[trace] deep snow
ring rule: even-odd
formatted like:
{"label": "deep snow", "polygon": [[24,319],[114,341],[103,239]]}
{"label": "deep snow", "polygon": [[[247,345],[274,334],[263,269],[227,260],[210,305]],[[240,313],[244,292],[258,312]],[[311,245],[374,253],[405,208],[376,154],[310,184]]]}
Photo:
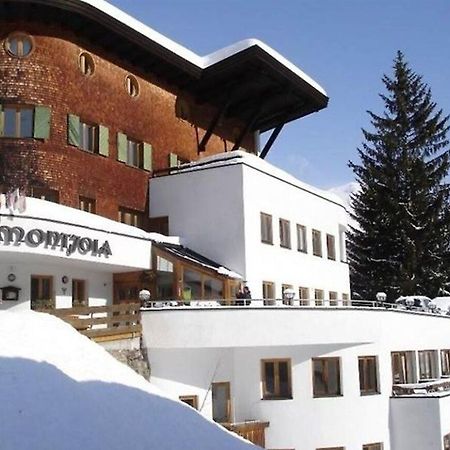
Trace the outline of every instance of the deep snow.
{"label": "deep snow", "polygon": [[50,315],[30,311],[22,312],[2,311],[0,318],[0,449],[5,450],[162,450],[248,450],[257,448],[204,418],[187,405],[167,398],[153,386],[126,366],[118,362],[102,348],[77,332],[67,324]]}

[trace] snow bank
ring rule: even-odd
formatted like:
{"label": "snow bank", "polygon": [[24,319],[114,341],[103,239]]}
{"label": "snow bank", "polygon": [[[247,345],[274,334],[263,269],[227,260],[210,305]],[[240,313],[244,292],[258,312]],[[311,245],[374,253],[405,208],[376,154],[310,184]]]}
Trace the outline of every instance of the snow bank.
{"label": "snow bank", "polygon": [[0,446],[2,450],[116,450],[176,450],[240,450],[256,448],[251,444],[239,438],[204,418],[187,405],[167,398],[149,383],[126,366],[118,362],[99,346],[78,333],[70,326],[50,315],[28,311],[20,313],[0,311]]}

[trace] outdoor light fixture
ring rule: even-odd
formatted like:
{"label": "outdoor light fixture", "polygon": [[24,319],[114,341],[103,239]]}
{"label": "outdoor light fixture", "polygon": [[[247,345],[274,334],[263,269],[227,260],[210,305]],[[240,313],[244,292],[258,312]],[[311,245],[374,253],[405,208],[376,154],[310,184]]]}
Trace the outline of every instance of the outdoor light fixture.
{"label": "outdoor light fixture", "polygon": [[284,298],[289,301],[289,304],[292,305],[292,302],[294,298],[295,294],[295,293],[294,289],[290,288],[286,288],[283,293]]}
{"label": "outdoor light fixture", "polygon": [[413,298],[406,298],[405,303],[408,309],[412,309],[413,305],[414,307],[415,302]]}
{"label": "outdoor light fixture", "polygon": [[146,289],[141,289],[143,290],[140,290],[138,295],[140,300],[143,307],[148,307],[150,306],[149,303],[151,296],[150,291]]}
{"label": "outdoor light fixture", "polygon": [[383,292],[379,292],[376,294],[376,298],[378,302],[384,303],[386,301],[387,295],[387,294]]}

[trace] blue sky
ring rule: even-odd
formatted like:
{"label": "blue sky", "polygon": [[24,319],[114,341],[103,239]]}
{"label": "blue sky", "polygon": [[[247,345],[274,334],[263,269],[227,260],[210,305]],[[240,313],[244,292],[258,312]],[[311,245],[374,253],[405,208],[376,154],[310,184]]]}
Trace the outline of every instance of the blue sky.
{"label": "blue sky", "polygon": [[353,174],[347,166],[348,159],[357,161],[356,149],[362,142],[361,128],[370,127],[367,109],[380,114],[383,106],[377,94],[383,91],[381,80],[383,73],[391,74],[392,61],[398,49],[403,51],[413,70],[422,75],[431,88],[434,100],[446,114],[450,114],[450,0],[158,0],[111,0],[112,3],[161,33],[199,54],[204,55],[240,40],[252,37],[260,39],[278,51],[323,86],[331,99],[328,108],[318,113],[291,123],[286,126],[268,156],[269,161],[293,174],[308,183],[324,188],[341,185],[353,180]]}

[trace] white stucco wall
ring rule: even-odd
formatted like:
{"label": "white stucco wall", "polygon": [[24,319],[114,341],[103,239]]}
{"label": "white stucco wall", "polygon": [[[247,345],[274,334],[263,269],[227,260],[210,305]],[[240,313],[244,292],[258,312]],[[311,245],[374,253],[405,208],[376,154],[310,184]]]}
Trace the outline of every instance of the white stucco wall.
{"label": "white stucco wall", "polygon": [[[206,404],[210,403],[208,389],[211,382],[231,381],[233,420],[238,421],[254,419],[270,422],[270,427],[266,430],[267,448],[290,448],[312,450],[323,447],[344,446],[346,450],[361,450],[363,444],[382,442],[385,450],[404,450],[408,449],[391,444],[393,434],[401,424],[394,420],[392,404],[403,399],[391,400],[392,384],[391,352],[405,350],[448,349],[450,340],[449,317],[384,310],[345,308],[338,309],[312,308],[238,308],[207,309],[178,309],[143,312],[144,335],[152,370],[151,381],[175,396],[193,394],[208,398]],[[261,400],[261,359],[290,358],[292,365],[293,400]],[[312,367],[311,357],[340,357],[342,397],[313,398]],[[377,356],[380,394],[361,396],[359,383],[358,356]],[[450,408],[433,409],[430,414],[441,416],[444,422],[422,427],[425,433],[432,433],[437,429],[436,443],[448,432]],[[215,366],[221,358],[224,362],[222,371],[213,376]],[[211,407],[203,409],[202,413],[209,416]],[[436,447],[416,446],[416,450]]]}
{"label": "white stucco wall", "polygon": [[[339,199],[330,194],[308,186],[293,177],[255,156],[237,152],[243,158],[222,162],[218,165],[205,166],[167,176],[153,178],[150,189],[150,212],[152,217],[169,216],[169,232],[183,237],[186,245],[237,272],[243,275],[251,290],[253,298],[262,298],[262,281],[275,282],[275,297],[282,298],[282,284],[292,285],[298,299],[298,287],[310,288],[310,297],[314,299],[314,289],[323,289],[327,300],[330,291],[337,292],[339,298],[350,292],[348,265],[342,262],[339,242],[340,230],[347,225],[346,213]],[[273,245],[261,243],[260,212],[272,215],[273,223]],[[279,233],[279,218],[290,220],[291,240],[291,249],[280,248]],[[308,254],[297,251],[296,224],[306,225],[307,231]],[[312,256],[312,228],[322,232],[322,257]],[[335,237],[336,249],[336,261],[327,260],[326,239],[327,232]],[[224,154],[226,158],[232,158],[231,154]]]}

